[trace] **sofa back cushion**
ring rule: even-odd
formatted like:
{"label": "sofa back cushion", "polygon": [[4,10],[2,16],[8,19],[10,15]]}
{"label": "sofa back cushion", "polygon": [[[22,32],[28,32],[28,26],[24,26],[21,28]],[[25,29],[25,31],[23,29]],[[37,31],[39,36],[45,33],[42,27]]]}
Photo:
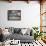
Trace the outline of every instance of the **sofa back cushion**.
{"label": "sofa back cushion", "polygon": [[13,35],[14,31],[14,27],[9,27],[8,32],[12,33]]}
{"label": "sofa back cushion", "polygon": [[2,29],[0,27],[0,36],[2,33]]}
{"label": "sofa back cushion", "polygon": [[25,29],[21,29],[21,34],[25,35],[25,34],[27,31],[26,27]]}
{"label": "sofa back cushion", "polygon": [[20,33],[21,29],[19,28],[14,28],[14,33]]}

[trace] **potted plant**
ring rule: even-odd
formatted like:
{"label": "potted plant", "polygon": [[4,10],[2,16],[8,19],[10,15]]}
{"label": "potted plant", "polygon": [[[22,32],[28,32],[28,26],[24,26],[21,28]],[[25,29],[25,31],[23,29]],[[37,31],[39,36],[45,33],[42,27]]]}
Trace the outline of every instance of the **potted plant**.
{"label": "potted plant", "polygon": [[39,29],[38,27],[32,27],[35,32],[34,35],[34,39],[35,41],[38,37],[41,38],[42,34],[42,32],[39,32],[38,28]]}

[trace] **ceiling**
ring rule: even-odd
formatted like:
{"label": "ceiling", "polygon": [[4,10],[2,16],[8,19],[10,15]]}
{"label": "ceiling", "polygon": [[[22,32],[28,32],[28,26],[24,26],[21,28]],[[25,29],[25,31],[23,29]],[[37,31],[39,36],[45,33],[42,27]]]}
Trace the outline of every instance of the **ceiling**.
{"label": "ceiling", "polygon": [[[38,0],[11,0],[14,1],[40,1]],[[3,1],[10,1],[8,0],[0,0]]]}
{"label": "ceiling", "polygon": [[8,2],[15,1],[28,1],[26,2],[31,1],[39,1],[40,3],[44,1],[46,1],[46,0],[0,0],[1,1],[10,1]]}

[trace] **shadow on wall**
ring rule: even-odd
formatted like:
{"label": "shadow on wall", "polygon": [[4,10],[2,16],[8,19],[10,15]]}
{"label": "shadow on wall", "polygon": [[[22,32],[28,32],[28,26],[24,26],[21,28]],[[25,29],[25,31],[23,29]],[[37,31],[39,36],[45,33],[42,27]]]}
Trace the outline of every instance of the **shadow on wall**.
{"label": "shadow on wall", "polygon": [[3,38],[2,29],[0,27],[0,42],[4,41],[3,40]]}

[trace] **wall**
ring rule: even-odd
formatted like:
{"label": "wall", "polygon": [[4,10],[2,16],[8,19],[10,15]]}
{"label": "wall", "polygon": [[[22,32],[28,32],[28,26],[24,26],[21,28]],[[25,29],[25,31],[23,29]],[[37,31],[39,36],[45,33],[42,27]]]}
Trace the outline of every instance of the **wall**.
{"label": "wall", "polygon": [[[0,27],[23,27],[21,28],[26,27],[26,28],[29,27],[31,28],[33,26],[40,26],[40,4],[36,1],[33,2],[32,0],[28,5],[27,3],[23,1],[24,2],[17,1],[19,2],[16,1],[15,3],[14,1],[11,3],[5,2],[1,2],[0,0]],[[7,16],[8,16],[7,11],[10,10],[21,10],[21,21],[8,21]]]}

